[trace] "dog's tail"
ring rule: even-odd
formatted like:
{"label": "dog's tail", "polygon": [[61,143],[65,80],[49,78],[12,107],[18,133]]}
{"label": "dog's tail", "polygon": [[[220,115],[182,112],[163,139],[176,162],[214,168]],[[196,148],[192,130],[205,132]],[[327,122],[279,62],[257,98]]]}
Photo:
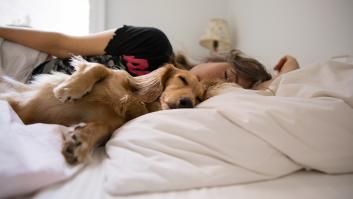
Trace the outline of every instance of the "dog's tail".
{"label": "dog's tail", "polygon": [[91,64],[91,63],[84,59],[82,56],[78,55],[72,55],[70,59],[70,65],[74,67],[77,72],[79,70],[83,68],[80,66],[87,65]]}
{"label": "dog's tail", "polygon": [[6,76],[0,76],[0,93],[13,92],[21,92],[31,90],[31,88],[27,85],[18,81],[15,80],[10,77]]}

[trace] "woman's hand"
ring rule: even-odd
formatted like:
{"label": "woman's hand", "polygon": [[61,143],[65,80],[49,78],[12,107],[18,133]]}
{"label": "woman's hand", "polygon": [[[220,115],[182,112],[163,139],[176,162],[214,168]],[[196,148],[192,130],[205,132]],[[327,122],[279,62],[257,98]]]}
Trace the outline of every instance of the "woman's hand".
{"label": "woman's hand", "polygon": [[253,89],[258,90],[264,90],[268,88],[273,81],[275,79],[282,74],[295,70],[299,68],[299,65],[297,61],[294,57],[289,55],[286,55],[282,57],[276,65],[275,64],[274,70],[277,71],[277,75],[275,76],[270,80],[263,82],[260,84],[253,87]]}
{"label": "woman's hand", "polygon": [[291,71],[299,68],[299,65],[297,61],[294,57],[289,55],[284,55],[275,66],[274,69],[275,70],[278,72],[277,76]]}

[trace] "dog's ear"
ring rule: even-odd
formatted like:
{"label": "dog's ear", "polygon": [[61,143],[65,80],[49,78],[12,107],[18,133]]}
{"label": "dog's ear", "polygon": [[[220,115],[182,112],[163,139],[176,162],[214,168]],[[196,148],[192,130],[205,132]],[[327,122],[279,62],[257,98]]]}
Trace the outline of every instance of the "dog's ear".
{"label": "dog's ear", "polygon": [[205,90],[203,98],[206,100],[210,98],[219,94],[224,89],[234,87],[240,87],[238,84],[224,81],[225,80],[205,80],[201,81],[202,85],[203,85]]}
{"label": "dog's ear", "polygon": [[201,83],[203,85],[204,89],[204,97],[203,95],[204,100],[208,100],[207,99],[214,96],[218,94],[219,87],[226,82],[222,80],[202,80]]}
{"label": "dog's ear", "polygon": [[135,95],[139,97],[142,102],[148,103],[152,102],[158,99],[158,98],[162,93],[164,89],[165,85],[166,82],[169,76],[176,70],[178,70],[171,64],[167,64],[162,67],[145,75],[135,77],[134,76],[132,81],[130,81],[130,85],[133,87]]}

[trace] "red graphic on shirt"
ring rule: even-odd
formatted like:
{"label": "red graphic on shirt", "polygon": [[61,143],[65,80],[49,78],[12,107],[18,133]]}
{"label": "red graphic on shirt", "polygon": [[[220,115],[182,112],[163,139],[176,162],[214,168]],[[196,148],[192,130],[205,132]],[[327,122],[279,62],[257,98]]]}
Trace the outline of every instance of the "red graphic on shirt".
{"label": "red graphic on shirt", "polygon": [[133,73],[138,76],[146,74],[150,72],[150,71],[145,70],[149,67],[148,60],[145,59],[135,58],[135,56],[127,56],[123,55],[123,59],[126,61],[128,70],[129,71]]}

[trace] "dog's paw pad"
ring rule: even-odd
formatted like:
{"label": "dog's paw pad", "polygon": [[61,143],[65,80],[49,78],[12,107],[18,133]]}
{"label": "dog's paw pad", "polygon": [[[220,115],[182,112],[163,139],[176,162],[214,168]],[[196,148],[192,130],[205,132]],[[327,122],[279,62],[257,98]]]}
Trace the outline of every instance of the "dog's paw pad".
{"label": "dog's paw pad", "polygon": [[62,153],[68,163],[72,165],[80,163],[84,161],[89,152],[89,149],[87,143],[83,140],[82,139],[78,133],[77,129],[83,128],[86,125],[83,123],[80,124],[72,127],[71,128],[76,130],[67,133],[64,137],[64,142],[62,150]]}
{"label": "dog's paw pad", "polygon": [[59,86],[53,89],[54,96],[62,102],[65,102],[74,100],[75,98],[72,94],[72,90],[70,88],[62,87]]}
{"label": "dog's paw pad", "polygon": [[91,91],[89,90],[82,90],[78,88],[74,89],[67,86],[61,86],[59,85],[53,89],[54,96],[62,102],[73,101],[74,101],[81,98],[85,95],[86,95]]}

